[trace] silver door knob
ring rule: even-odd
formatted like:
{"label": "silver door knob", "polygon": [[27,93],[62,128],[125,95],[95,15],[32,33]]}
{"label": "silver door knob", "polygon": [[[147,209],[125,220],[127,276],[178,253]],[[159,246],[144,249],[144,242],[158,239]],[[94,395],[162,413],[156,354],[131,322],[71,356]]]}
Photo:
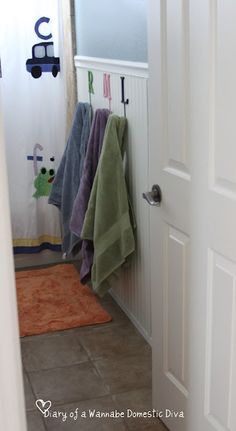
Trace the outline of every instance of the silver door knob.
{"label": "silver door knob", "polygon": [[152,206],[160,206],[161,201],[162,199],[162,195],[161,190],[159,186],[160,185],[153,185],[152,190],[148,192],[142,194],[143,198]]}

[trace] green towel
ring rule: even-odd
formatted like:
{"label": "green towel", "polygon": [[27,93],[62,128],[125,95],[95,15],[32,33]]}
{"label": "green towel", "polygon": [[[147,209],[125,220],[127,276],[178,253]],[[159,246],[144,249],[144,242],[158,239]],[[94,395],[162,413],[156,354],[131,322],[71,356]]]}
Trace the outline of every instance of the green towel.
{"label": "green towel", "polygon": [[125,263],[128,256],[134,251],[135,247],[134,232],[131,224],[128,195],[127,190],[123,165],[123,158],[127,121],[124,117],[119,117],[115,115],[110,115],[107,122],[101,154],[93,185],[81,235],[82,239],[92,240],[94,245],[94,257],[91,280],[94,291],[102,297],[111,286],[111,282],[116,271]]}

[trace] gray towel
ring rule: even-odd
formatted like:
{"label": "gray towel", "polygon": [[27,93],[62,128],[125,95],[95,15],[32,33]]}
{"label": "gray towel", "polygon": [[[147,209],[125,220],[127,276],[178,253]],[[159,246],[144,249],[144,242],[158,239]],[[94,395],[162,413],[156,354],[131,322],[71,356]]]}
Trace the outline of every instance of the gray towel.
{"label": "gray towel", "polygon": [[[95,113],[92,124],[83,170],[79,189],[75,199],[70,224],[71,231],[78,237],[78,241],[76,245],[76,251],[81,243],[80,237],[86,212],[95,175],[102,146],[107,121],[110,111],[106,109],[98,109]],[[93,261],[93,242],[85,239],[82,244],[82,264],[80,270],[80,278],[82,283],[87,283],[91,277],[91,273],[90,273]]]}
{"label": "gray towel", "polygon": [[64,253],[69,254],[79,239],[70,231],[69,227],[74,201],[77,194],[82,173],[83,165],[87,147],[91,124],[91,106],[87,103],[78,103],[76,107],[75,113],[70,134],[63,156],[52,185],[52,191],[47,202],[58,207],[61,212],[61,216],[63,232],[62,249]]}

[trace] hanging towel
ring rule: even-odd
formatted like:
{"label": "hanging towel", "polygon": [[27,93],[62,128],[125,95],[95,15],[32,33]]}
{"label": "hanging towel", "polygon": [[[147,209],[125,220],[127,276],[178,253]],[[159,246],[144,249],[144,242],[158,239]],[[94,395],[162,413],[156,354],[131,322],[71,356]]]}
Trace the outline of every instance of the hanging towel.
{"label": "hanging towel", "polygon": [[91,122],[91,106],[87,103],[78,103],[76,107],[75,113],[69,138],[63,156],[53,183],[51,193],[49,197],[48,202],[58,207],[61,212],[61,218],[63,231],[62,250],[67,256],[70,253],[78,239],[69,229],[69,225],[74,201],[77,194],[82,173],[83,165],[87,147]]}
{"label": "hanging towel", "polygon": [[[109,110],[105,109],[97,109],[92,122],[91,130],[86,153],[81,180],[78,192],[74,202],[70,225],[70,229],[78,238],[78,242],[74,244],[75,250],[77,250],[81,241],[80,238],[86,211],[87,209],[90,196],[101,150],[108,117],[110,114]],[[80,279],[82,283],[87,283],[91,278],[91,274],[90,272],[93,260],[93,242],[85,239],[82,243],[82,262],[80,270]]]}
{"label": "hanging towel", "polygon": [[82,239],[87,239],[93,241],[94,247],[94,257],[91,280],[93,288],[98,295],[103,296],[111,286],[110,282],[114,274],[125,262],[127,258],[135,249],[135,243],[133,229],[131,225],[128,197],[123,165],[123,160],[124,146],[127,122],[125,118],[114,115],[110,115],[107,123],[102,150],[92,189],[81,235]]}

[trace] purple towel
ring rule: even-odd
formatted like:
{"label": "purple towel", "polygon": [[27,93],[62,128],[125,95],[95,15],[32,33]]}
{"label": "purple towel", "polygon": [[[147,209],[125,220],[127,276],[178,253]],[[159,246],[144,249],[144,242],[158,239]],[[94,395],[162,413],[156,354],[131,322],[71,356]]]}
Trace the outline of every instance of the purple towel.
{"label": "purple towel", "polygon": [[[98,109],[95,113],[93,120],[84,163],[81,180],[77,195],[74,202],[70,224],[70,229],[78,238],[78,243],[80,243],[80,237],[88,204],[93,183],[101,151],[106,125],[110,111],[106,109]],[[80,271],[80,278],[82,283],[87,283],[90,279],[90,273],[93,261],[93,245],[92,241],[84,240],[82,244],[82,263]],[[75,249],[76,251],[76,244]]]}

